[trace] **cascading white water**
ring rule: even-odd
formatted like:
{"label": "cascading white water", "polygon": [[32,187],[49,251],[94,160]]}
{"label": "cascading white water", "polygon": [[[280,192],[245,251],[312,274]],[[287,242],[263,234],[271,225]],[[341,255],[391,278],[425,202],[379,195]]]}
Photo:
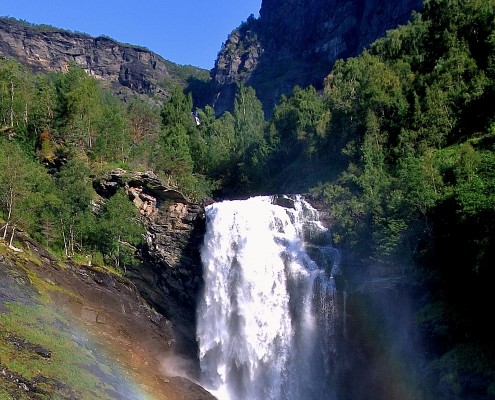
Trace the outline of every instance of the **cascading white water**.
{"label": "cascading white water", "polygon": [[273,197],[261,196],[244,200],[226,201],[206,207],[207,229],[201,254],[204,272],[204,290],[197,310],[197,336],[200,348],[200,361],[203,385],[208,388],[221,400],[277,400],[332,399],[332,372],[336,313],[335,286],[332,273],[337,267],[338,259],[336,251],[331,247],[328,232],[318,221],[318,213],[298,195],[288,202],[293,206],[288,208],[273,204]]}

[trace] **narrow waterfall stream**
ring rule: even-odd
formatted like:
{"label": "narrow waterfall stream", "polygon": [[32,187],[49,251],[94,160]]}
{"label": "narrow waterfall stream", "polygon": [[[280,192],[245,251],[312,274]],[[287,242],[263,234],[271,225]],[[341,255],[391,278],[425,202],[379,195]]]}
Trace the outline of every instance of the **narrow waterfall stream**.
{"label": "narrow waterfall stream", "polygon": [[199,302],[197,314],[197,338],[199,343],[202,384],[221,400],[276,400],[335,399],[334,376],[336,324],[339,318],[338,303],[334,275],[339,272],[339,253],[332,247],[329,233],[319,221],[317,212],[301,196],[283,197],[285,207],[274,204],[274,198],[266,195],[243,200],[225,201],[208,206],[206,210],[207,229],[201,254],[203,263],[205,286]]}

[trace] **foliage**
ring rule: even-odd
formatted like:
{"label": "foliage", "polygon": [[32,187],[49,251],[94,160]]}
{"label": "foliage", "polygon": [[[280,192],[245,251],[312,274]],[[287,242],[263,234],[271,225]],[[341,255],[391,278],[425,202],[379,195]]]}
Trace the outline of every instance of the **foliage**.
{"label": "foliage", "polygon": [[276,163],[283,162],[287,162],[302,155],[307,159],[314,158],[322,144],[321,140],[327,130],[330,119],[330,112],[318,95],[314,87],[311,86],[305,89],[299,87],[295,87],[293,93],[289,98],[282,96],[280,103],[276,108],[271,123],[270,131],[273,133],[270,139],[271,145],[278,150],[274,156]]}
{"label": "foliage", "polygon": [[[353,191],[357,191],[365,209],[361,222],[367,224],[370,231],[382,236],[379,232],[385,228],[386,236],[392,241],[385,251],[379,240],[375,242],[375,256],[380,257],[400,250],[401,235],[419,216],[425,219],[434,207],[455,192],[467,211],[469,207],[469,195],[475,203],[486,197],[476,190],[476,180],[465,182],[448,182],[451,170],[445,168],[440,150],[447,146],[464,140],[474,128],[486,129],[495,116],[483,106],[493,95],[493,77],[489,67],[489,52],[480,51],[490,47],[489,15],[493,15],[493,6],[482,2],[426,1],[423,15],[416,15],[408,25],[391,31],[360,56],[337,63],[325,83],[325,93],[332,115],[325,139],[327,150],[342,149],[349,160],[349,166],[339,179]],[[448,183],[459,184],[453,193]],[[475,35],[473,26],[480,30]],[[449,17],[442,11],[447,8]]]}
{"label": "foliage", "polygon": [[33,146],[36,140],[36,132],[33,128],[33,119],[40,110],[38,108],[38,102],[31,102],[36,94],[35,84],[37,80],[29,71],[14,60],[8,59],[0,63],[0,131],[6,134],[10,137],[15,137],[18,142],[26,148]]}
{"label": "foliage", "polygon": [[126,267],[135,262],[134,255],[136,248],[143,240],[144,228],[139,219],[139,213],[136,207],[130,202],[128,197],[124,190],[120,188],[105,204],[102,211],[98,216],[98,227],[97,234],[93,236],[94,246],[109,260],[109,264],[125,271]]}
{"label": "foliage", "polygon": [[[192,119],[192,98],[178,89],[174,90],[169,100],[161,110],[151,103],[137,98],[126,105],[99,85],[98,81],[75,65],[70,65],[66,73],[34,75],[12,59],[0,60],[0,181],[3,224],[1,234],[5,240],[12,238],[14,229],[24,229],[43,243],[68,257],[76,257],[82,253],[104,254],[106,261],[118,267],[127,266],[131,259],[126,255],[127,249],[140,243],[135,237],[116,238],[107,230],[117,222],[118,214],[97,214],[93,202],[95,195],[91,180],[97,170],[101,171],[117,165],[139,169],[154,169],[170,186],[182,191],[192,199],[200,199],[210,194],[216,183],[204,175],[206,166],[194,163],[191,156],[198,131]],[[211,154],[216,151],[210,146]],[[126,210],[122,201],[121,208]]]}
{"label": "foliage", "polygon": [[[493,1],[426,0],[421,14],[416,14],[409,24],[389,32],[360,56],[337,62],[325,82],[325,99],[332,115],[320,149],[341,154],[348,162],[336,181],[323,183],[313,189],[328,200],[335,220],[334,239],[365,257],[393,266],[399,260],[414,259],[417,269],[409,272],[409,280],[420,275],[427,290],[423,303],[422,329],[432,342],[443,344],[431,349],[429,372],[438,398],[475,398],[489,398],[495,375],[486,358],[481,358],[479,366],[467,361],[469,352],[477,354],[479,347],[493,348],[493,329],[483,328],[484,310],[490,301],[487,283],[493,280],[495,197],[493,121],[495,112],[492,106],[494,93],[493,45],[495,5]],[[440,313],[433,304],[446,304]]]}
{"label": "foliage", "polygon": [[73,257],[77,251],[82,251],[88,235],[88,226],[93,221],[93,217],[90,207],[90,202],[92,198],[92,191],[91,182],[89,178],[89,168],[85,159],[81,155],[69,161],[55,176],[55,184],[58,189],[58,196],[62,201],[56,216],[59,222],[61,236],[64,252],[66,257]]}
{"label": "foliage", "polygon": [[148,168],[152,164],[152,160],[154,149],[158,144],[161,128],[161,122],[160,111],[158,108],[146,103],[139,99],[134,99],[129,104],[125,113],[126,117],[127,126],[130,132],[130,154],[128,162],[132,163],[137,166]]}
{"label": "foliage", "polygon": [[237,91],[234,106],[234,130],[235,134],[233,151],[235,160],[237,164],[236,169],[232,172],[236,180],[248,189],[254,183],[260,184],[265,178],[264,174],[268,150],[264,135],[265,123],[261,102],[257,99],[255,90],[251,87],[240,85]]}
{"label": "foliage", "polygon": [[132,149],[132,131],[126,115],[126,110],[123,104],[113,97],[108,96],[102,100],[101,107],[101,118],[97,123],[96,128],[98,132],[91,153],[92,158],[96,160],[109,162],[118,160],[125,164],[130,158]]}
{"label": "foliage", "polygon": [[25,155],[24,151],[15,143],[0,138],[0,145],[0,187],[0,201],[4,223],[0,232],[3,238],[7,238],[8,229],[11,229],[10,243],[16,227],[22,227],[31,231],[36,236],[41,233],[44,225],[52,222],[50,216],[44,212],[46,208],[58,203],[53,194],[53,184],[43,168]]}
{"label": "foliage", "polygon": [[97,128],[102,118],[101,95],[100,89],[96,80],[88,75],[81,69],[71,64],[67,73],[60,76],[57,82],[57,98],[58,102],[57,107],[58,121],[64,123],[60,127],[64,140],[72,146],[79,148],[86,151],[91,151],[97,136],[99,132]]}
{"label": "foliage", "polygon": [[220,118],[216,118],[213,107],[207,106],[202,110],[198,110],[198,117],[201,122],[191,139],[191,153],[195,166],[195,171],[204,174],[220,184],[220,186],[226,186],[231,179],[236,165],[236,156],[234,151],[236,139],[233,116],[227,112],[223,114]]}
{"label": "foliage", "polygon": [[[495,274],[495,155],[495,4],[493,0],[425,0],[421,13],[415,13],[410,22],[388,32],[357,57],[337,61],[326,79],[321,94],[312,87],[295,87],[291,96],[283,96],[267,122],[254,88],[242,85],[237,88],[234,111],[218,117],[210,106],[193,110],[192,95],[170,84],[170,97],[161,108],[137,98],[125,106],[99,86],[97,81],[73,65],[66,74],[35,76],[12,60],[0,60],[0,191],[3,222],[24,227],[68,255],[93,251],[118,268],[129,264],[126,251],[139,244],[138,224],[122,237],[124,221],[136,221],[122,192],[109,200],[99,214],[90,207],[94,194],[91,185],[92,173],[118,163],[141,169],[153,169],[169,184],[197,201],[209,195],[234,196],[274,191],[312,192],[323,197],[329,205],[334,242],[353,250],[364,263],[387,266],[407,283],[420,277],[425,292],[418,299],[420,327],[437,345],[430,349],[425,370],[440,393],[471,399],[470,390],[483,400],[491,395],[478,386],[493,386],[495,373],[486,365],[464,365],[469,371],[457,367],[458,359],[463,366],[468,352],[494,346],[495,331],[485,326],[484,306],[490,302],[490,286]],[[245,54],[258,44],[258,37],[245,35],[243,44],[226,43],[223,50]],[[252,17],[238,29],[246,33],[258,21]],[[414,261],[414,269],[396,271],[406,261]],[[51,169],[46,170],[34,161],[36,156]]]}

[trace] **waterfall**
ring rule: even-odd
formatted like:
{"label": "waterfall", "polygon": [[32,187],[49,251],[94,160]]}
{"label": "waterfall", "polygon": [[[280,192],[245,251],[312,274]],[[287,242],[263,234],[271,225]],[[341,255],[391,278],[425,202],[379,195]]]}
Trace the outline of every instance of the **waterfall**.
{"label": "waterfall", "polygon": [[207,229],[201,253],[205,281],[197,312],[197,338],[199,343],[202,384],[221,400],[274,400],[335,399],[333,384],[336,327],[338,312],[334,274],[338,272],[338,252],[331,246],[329,233],[318,220],[318,213],[301,196],[283,197],[285,207],[274,204],[274,197],[261,196],[243,200],[223,201],[206,207]]}

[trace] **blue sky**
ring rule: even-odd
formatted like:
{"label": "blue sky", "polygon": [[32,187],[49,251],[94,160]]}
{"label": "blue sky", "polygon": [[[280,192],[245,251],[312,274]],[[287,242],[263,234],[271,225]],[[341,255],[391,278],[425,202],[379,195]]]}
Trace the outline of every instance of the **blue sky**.
{"label": "blue sky", "polygon": [[73,31],[83,32],[93,36],[106,35],[120,42],[144,46],[170,61],[184,65],[188,64],[208,69],[213,68],[217,54],[229,33],[252,14],[258,18],[262,0],[243,0],[239,1],[217,0],[91,0],[0,0],[0,16],[8,16],[38,24],[46,24]]}

